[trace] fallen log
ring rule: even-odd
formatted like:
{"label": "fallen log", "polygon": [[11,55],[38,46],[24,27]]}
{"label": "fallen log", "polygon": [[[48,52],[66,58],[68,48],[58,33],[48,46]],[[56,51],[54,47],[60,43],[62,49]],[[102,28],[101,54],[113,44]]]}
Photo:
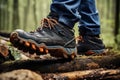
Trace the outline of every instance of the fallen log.
{"label": "fallen log", "polygon": [[110,69],[112,70],[108,69],[109,70],[101,69],[94,69],[92,70],[77,71],[72,72],[62,73],[54,74],[56,73],[51,74],[53,73],[49,74],[42,74],[43,79],[46,80],[119,80],[120,78],[120,69]]}
{"label": "fallen log", "polygon": [[0,36],[7,38],[9,38],[11,33],[12,32],[1,32],[0,30]]}
{"label": "fallen log", "polygon": [[0,64],[0,72],[13,71],[11,70],[22,69],[29,69],[35,71],[39,71],[41,73],[46,73],[61,72],[67,72],[74,71],[83,70],[94,69],[103,68],[112,69],[120,67],[120,55],[110,55],[106,56],[82,56],[77,58],[73,60],[65,59],[55,59],[39,60],[22,60],[7,62]]}
{"label": "fallen log", "polygon": [[37,80],[119,80],[120,78],[120,69],[104,69],[102,68],[100,69],[87,70],[81,71],[68,72],[64,73],[50,73],[46,74],[36,73],[32,71],[28,70],[21,69],[19,70],[15,70],[13,71],[0,74],[0,80],[11,80],[9,79],[22,80],[20,79],[24,80],[28,79]]}
{"label": "fallen log", "polygon": [[21,69],[19,70],[15,70],[13,71],[0,74],[0,80],[43,80],[42,77],[38,74],[32,71],[28,70]]}

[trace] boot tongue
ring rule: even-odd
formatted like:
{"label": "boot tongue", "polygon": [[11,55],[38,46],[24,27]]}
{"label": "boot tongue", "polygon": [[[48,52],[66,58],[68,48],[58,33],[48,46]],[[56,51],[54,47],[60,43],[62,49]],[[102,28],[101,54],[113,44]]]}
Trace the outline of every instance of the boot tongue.
{"label": "boot tongue", "polygon": [[31,33],[33,33],[37,31],[38,32],[43,31],[41,30],[51,29],[55,27],[55,25],[59,24],[58,23],[55,19],[49,18],[46,18],[42,19],[40,24],[42,25],[40,26],[35,30],[30,32]]}
{"label": "boot tongue", "polygon": [[47,18],[54,19],[58,21],[59,16],[58,15],[58,14],[51,12],[50,12],[48,16],[47,17]]}
{"label": "boot tongue", "polygon": [[58,21],[54,19],[50,18],[52,19],[48,18],[45,18],[41,20],[41,28],[46,27],[51,28],[55,26],[57,23],[58,25]]}

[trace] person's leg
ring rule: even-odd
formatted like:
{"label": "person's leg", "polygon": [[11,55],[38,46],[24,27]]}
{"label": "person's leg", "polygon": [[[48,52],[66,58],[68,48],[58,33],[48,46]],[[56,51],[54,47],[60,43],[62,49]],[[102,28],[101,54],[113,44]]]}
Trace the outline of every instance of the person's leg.
{"label": "person's leg", "polygon": [[76,47],[74,35],[74,31],[72,29],[75,23],[79,20],[80,20],[80,15],[78,15],[78,7],[81,1],[82,0],[53,0],[53,3],[51,5],[51,11],[49,15],[41,21],[41,27],[40,27],[34,32],[26,32],[22,30],[17,30],[12,33],[10,37],[10,40],[13,45],[19,49],[24,51],[27,52],[27,51],[32,54],[36,53],[38,55],[49,53],[53,56],[58,57],[62,57],[66,58],[71,57],[72,59],[74,55],[75,57],[76,52],[77,52],[75,47]]}
{"label": "person's leg", "polygon": [[79,14],[81,15],[81,19],[79,23],[80,23],[79,28],[80,34],[83,35],[99,35],[100,33],[100,24],[98,12],[96,8],[95,1],[96,0],[82,0],[80,5],[79,8]]}
{"label": "person's leg", "polygon": [[80,5],[81,1],[82,0],[53,0],[51,6],[50,10],[52,11],[50,12],[54,14],[53,17],[56,13],[56,15],[58,18],[58,22],[62,23],[67,26],[73,28],[75,23],[80,20],[80,16],[78,12],[78,6]]}
{"label": "person's leg", "polygon": [[78,47],[77,45],[78,49],[78,53],[83,53],[89,55],[96,53],[104,53],[105,49],[104,49],[105,47],[102,41],[99,37],[100,33],[100,23],[97,8],[96,10],[95,0],[82,0],[78,10],[80,15],[81,15],[81,21],[80,19],[79,24],[80,22],[79,27],[80,36],[82,36],[78,42]]}

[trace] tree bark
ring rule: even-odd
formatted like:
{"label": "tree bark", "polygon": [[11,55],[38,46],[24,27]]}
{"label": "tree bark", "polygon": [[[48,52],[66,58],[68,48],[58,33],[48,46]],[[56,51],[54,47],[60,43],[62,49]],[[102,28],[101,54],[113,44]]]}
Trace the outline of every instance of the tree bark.
{"label": "tree bark", "polygon": [[60,73],[56,74],[58,73],[54,74],[56,73],[52,74],[53,73],[49,74],[42,74],[42,76],[44,80],[49,80],[47,79],[52,80],[110,80],[108,79],[112,80],[110,79],[114,80],[112,79],[117,80],[119,80],[120,78],[120,70],[118,69],[109,69],[111,70],[107,69],[109,70],[101,69],[94,69],[92,70],[77,71],[64,73]]}
{"label": "tree bark", "polygon": [[36,2],[38,1],[34,0],[33,9],[33,13],[34,17],[35,27],[37,27],[37,16],[36,11],[37,13],[36,6],[37,5]]}
{"label": "tree bark", "polygon": [[29,14],[30,6],[30,0],[27,0],[26,6],[24,8],[24,21],[23,19],[24,23],[23,21],[24,26],[23,29],[26,30],[27,26],[28,14]]}
{"label": "tree bark", "polygon": [[13,25],[13,29],[17,29],[19,26],[19,1],[17,0],[13,0],[13,20],[12,21]]}
{"label": "tree bark", "polygon": [[2,37],[9,38],[11,33],[9,32],[4,32],[0,31],[0,36]]}
{"label": "tree bark", "polygon": [[[118,0],[114,1],[116,2],[115,5],[116,3],[115,8],[115,26],[114,30],[115,42],[118,43],[117,36],[119,33],[120,24],[119,23],[119,19],[120,9],[119,11],[120,7],[120,1]],[[119,45],[118,44],[118,46],[119,46]]]}
{"label": "tree bark", "polygon": [[29,70],[25,70],[21,69],[22,70],[16,70],[9,72],[5,72],[7,73],[0,74],[0,80],[43,80],[41,76],[38,74]]}
{"label": "tree bark", "polygon": [[18,69],[29,69],[34,71],[38,71],[42,73],[46,73],[59,72],[68,72],[73,71],[84,70],[91,69],[106,68],[111,69],[120,67],[119,64],[120,66],[120,55],[113,55],[115,56],[111,55],[113,56],[86,56],[78,57],[78,60],[77,58],[73,60],[65,59],[55,59],[39,60],[23,60],[15,61],[4,63],[0,65],[0,72],[4,72],[13,70]]}

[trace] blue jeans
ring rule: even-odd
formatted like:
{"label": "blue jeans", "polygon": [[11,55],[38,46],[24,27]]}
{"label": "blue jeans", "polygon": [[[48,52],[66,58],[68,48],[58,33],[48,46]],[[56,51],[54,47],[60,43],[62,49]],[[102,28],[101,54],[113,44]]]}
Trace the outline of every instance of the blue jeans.
{"label": "blue jeans", "polygon": [[53,0],[51,6],[51,12],[56,13],[58,16],[58,21],[63,24],[66,24],[64,25],[71,27],[69,28],[73,28],[76,22],[79,22],[79,31],[81,35],[99,35],[100,33],[100,23],[97,8],[96,10],[95,0]]}

